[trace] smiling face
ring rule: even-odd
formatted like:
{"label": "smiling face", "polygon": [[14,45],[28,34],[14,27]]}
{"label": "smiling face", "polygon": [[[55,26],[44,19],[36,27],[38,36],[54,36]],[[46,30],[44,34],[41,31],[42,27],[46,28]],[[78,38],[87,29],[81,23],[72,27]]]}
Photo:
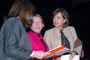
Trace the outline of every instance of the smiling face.
{"label": "smiling face", "polygon": [[60,12],[56,14],[53,19],[53,23],[55,27],[59,28],[63,28],[63,22],[64,24],[66,20],[64,19],[61,12]]}
{"label": "smiling face", "polygon": [[40,33],[44,25],[43,26],[42,20],[39,16],[35,16],[34,15],[33,20],[31,27],[32,30],[37,33]]}

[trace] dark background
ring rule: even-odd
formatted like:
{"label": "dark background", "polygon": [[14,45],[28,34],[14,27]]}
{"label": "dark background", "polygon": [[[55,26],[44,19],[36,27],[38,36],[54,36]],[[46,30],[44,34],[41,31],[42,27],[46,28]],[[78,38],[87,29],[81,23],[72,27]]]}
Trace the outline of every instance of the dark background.
{"label": "dark background", "polygon": [[[90,55],[90,46],[89,48],[90,42],[89,44],[90,40],[90,36],[89,38],[90,34],[90,28],[89,30],[90,26],[90,21],[89,23],[90,17],[90,0],[31,0],[32,3],[36,9],[36,12],[43,16],[44,22],[45,22],[45,26],[42,32],[43,35],[44,33],[47,29],[49,29],[53,27],[52,20],[52,14],[53,10],[55,10],[57,8],[64,8],[69,12],[70,18],[70,25],[75,27],[78,37],[82,40],[83,44],[83,48],[85,52],[85,58],[89,57]],[[3,17],[7,16],[10,9],[14,1],[15,0],[0,0],[0,28],[2,26],[4,18],[3,20]]]}

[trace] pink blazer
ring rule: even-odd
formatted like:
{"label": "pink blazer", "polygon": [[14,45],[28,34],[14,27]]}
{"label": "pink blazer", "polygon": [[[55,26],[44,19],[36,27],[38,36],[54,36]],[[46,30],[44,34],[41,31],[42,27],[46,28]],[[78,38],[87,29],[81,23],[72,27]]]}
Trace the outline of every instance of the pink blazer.
{"label": "pink blazer", "polygon": [[[31,41],[31,47],[33,51],[44,51],[45,53],[45,48],[43,43],[41,41],[38,36],[38,33],[37,33],[30,31],[28,32],[27,33]],[[49,49],[41,34],[40,35],[41,39],[43,40],[46,46],[48,52]]]}

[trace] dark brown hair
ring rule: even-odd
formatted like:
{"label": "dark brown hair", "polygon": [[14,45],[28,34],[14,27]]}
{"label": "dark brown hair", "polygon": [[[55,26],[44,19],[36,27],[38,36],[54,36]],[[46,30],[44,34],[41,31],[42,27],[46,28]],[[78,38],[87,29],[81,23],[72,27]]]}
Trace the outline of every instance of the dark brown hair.
{"label": "dark brown hair", "polygon": [[16,0],[13,5],[9,13],[9,17],[18,17],[19,15],[19,17],[22,22],[25,28],[26,27],[28,26],[26,25],[31,23],[31,21],[32,15],[34,7],[33,7],[31,2],[28,0]]}
{"label": "dark brown hair", "polygon": [[54,16],[59,13],[61,13],[63,18],[67,20],[66,21],[63,25],[64,28],[68,26],[69,24],[69,15],[67,11],[65,9],[61,8],[56,8],[58,9],[54,10],[53,15]]}

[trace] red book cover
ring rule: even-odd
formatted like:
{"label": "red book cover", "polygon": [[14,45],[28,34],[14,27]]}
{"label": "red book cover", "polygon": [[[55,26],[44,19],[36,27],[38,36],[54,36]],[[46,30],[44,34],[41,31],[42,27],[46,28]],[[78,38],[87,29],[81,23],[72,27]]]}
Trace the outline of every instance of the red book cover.
{"label": "red book cover", "polygon": [[70,49],[64,46],[59,46],[47,52],[51,54],[45,57],[44,58],[44,59],[48,59],[56,57],[66,53],[70,52]]}

